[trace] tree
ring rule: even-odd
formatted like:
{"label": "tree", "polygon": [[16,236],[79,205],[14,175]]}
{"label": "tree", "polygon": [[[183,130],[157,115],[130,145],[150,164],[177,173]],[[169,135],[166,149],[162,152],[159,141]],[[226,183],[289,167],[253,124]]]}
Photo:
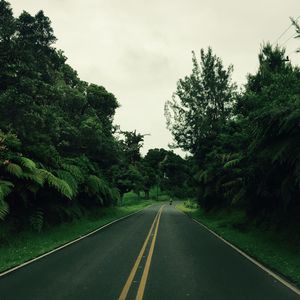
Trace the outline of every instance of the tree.
{"label": "tree", "polygon": [[173,136],[177,146],[190,152],[200,158],[203,152],[204,144],[208,143],[207,147],[210,147],[209,140],[214,138],[226,120],[230,119],[231,109],[235,94],[235,86],[231,81],[231,76],[233,67],[224,68],[221,59],[214,55],[210,47],[206,52],[202,49],[199,63],[194,52],[192,60],[193,64],[192,74],[180,80],[177,84],[177,89],[171,101],[167,101],[165,107],[165,114],[167,121],[167,125]]}
{"label": "tree", "polygon": [[141,156],[140,149],[142,148],[144,140],[145,134],[144,135],[136,132],[136,130],[132,131],[123,131],[119,132],[123,135],[124,135],[125,139],[121,141],[121,144],[127,160],[129,164],[134,164],[140,161],[141,160]]}
{"label": "tree", "polygon": [[164,149],[160,148],[162,149],[154,148],[156,149],[149,149],[143,160],[144,172],[145,180],[144,189],[147,196],[148,198],[149,196],[149,192],[151,188],[156,186],[157,188],[162,187],[162,180],[164,175],[163,172],[162,167],[161,169],[162,164],[166,158],[168,151]]}
{"label": "tree", "polygon": [[245,92],[238,102],[237,107],[247,122],[247,127],[243,130],[249,137],[250,147],[245,154],[247,167],[249,171],[246,178],[246,198],[249,211],[255,215],[259,214],[266,216],[276,213],[281,215],[298,206],[299,192],[299,175],[298,171],[299,159],[299,141],[300,104],[299,100],[300,94],[299,82],[300,78],[300,71],[298,67],[294,67],[285,59],[285,50],[267,44],[262,48],[259,58],[260,65],[256,74],[249,76]]}
{"label": "tree", "polygon": [[[19,17],[15,18],[7,1],[0,0],[0,104],[2,108],[0,112],[0,218],[16,218],[22,227],[26,223],[41,224],[41,219],[50,224],[78,217],[86,210],[91,211],[98,207],[115,203],[119,197],[118,193],[110,177],[110,169],[121,161],[122,148],[114,136],[113,118],[118,105],[117,99],[102,86],[86,83],[79,78],[75,70],[66,63],[67,59],[61,50],[57,50],[54,46],[56,39],[49,18],[41,11],[34,15],[24,11]],[[15,141],[18,147],[6,146],[7,141]]]}
{"label": "tree", "polygon": [[149,193],[150,188],[156,186],[167,192],[171,195],[175,197],[181,197],[188,196],[192,194],[190,187],[191,173],[188,166],[189,162],[188,158],[184,159],[177,155],[172,151],[167,151],[169,150],[155,148],[149,150],[144,158],[142,163],[144,167],[145,184],[145,190],[146,194]]}
{"label": "tree", "polygon": [[15,52],[15,40],[14,36],[16,25],[15,19],[14,19],[11,7],[10,7],[9,3],[3,0],[0,0],[0,66],[1,64],[0,73],[0,91],[5,90],[7,85],[14,80],[15,76],[14,67],[15,62],[13,53]]}

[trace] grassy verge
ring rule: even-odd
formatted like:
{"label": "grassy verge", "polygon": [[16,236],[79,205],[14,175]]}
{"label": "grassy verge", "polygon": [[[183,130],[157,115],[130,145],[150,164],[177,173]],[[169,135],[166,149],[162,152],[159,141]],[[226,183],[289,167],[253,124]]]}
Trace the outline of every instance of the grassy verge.
{"label": "grassy verge", "polygon": [[9,238],[5,244],[0,245],[0,272],[4,271],[52,250],[64,244],[90,232],[110,222],[135,212],[149,205],[158,202],[151,200],[138,200],[131,195],[129,195],[125,198],[123,207],[118,206],[106,208],[101,208],[96,216],[83,218],[74,222],[61,224],[43,231],[39,233],[30,231],[24,231],[13,237]]}
{"label": "grassy verge", "polygon": [[176,207],[193,218],[199,221],[228,241],[259,261],[274,271],[282,275],[300,288],[300,243],[299,239],[291,238],[292,235],[289,232],[272,229],[263,229],[247,223],[245,216],[242,212],[235,211],[231,212],[226,211],[221,211],[208,214],[189,201],[178,205]]}

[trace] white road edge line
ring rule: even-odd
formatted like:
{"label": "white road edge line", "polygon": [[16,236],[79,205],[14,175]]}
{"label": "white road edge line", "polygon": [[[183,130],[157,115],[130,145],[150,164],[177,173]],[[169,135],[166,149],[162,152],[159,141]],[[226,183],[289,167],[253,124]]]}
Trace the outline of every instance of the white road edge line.
{"label": "white road edge line", "polygon": [[41,255],[17,266],[0,273],[0,277],[1,277],[17,270],[25,266],[43,258],[51,254],[71,245],[105,228],[117,222],[134,215],[154,205],[155,204],[152,204],[137,211],[128,215],[122,217],[118,219],[108,223],[86,234],[67,243]]}
{"label": "white road edge line", "polygon": [[238,248],[229,242],[213,231],[207,227],[207,226],[192,218],[192,220],[203,227],[215,236],[217,237],[225,243],[235,250],[240,254],[249,260],[264,271],[274,278],[297,294],[300,295],[300,290],[296,287],[275,273],[266,267]]}

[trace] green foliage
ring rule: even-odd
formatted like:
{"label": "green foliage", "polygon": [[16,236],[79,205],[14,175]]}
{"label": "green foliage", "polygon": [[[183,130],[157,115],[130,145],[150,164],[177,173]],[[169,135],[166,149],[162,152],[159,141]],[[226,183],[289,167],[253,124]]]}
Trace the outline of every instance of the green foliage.
{"label": "green foliage", "polygon": [[5,198],[11,191],[14,186],[13,183],[12,183],[8,181],[0,180],[0,220],[3,220],[5,217],[9,212],[9,207],[5,200]]}
{"label": "green foliage", "polygon": [[[215,78],[216,74],[222,74],[215,71],[214,76],[207,76],[215,70],[214,64],[221,61],[211,55],[211,50],[205,55],[202,50],[201,65],[193,58],[194,67],[191,75],[180,81],[175,95],[177,99],[167,103],[167,107],[171,113],[167,115],[167,121],[178,147],[189,150],[193,155],[197,164],[197,169],[194,177],[198,192],[198,201],[205,210],[233,206],[245,209],[249,215],[255,218],[272,218],[275,214],[278,220],[289,217],[295,210],[299,212],[300,206],[299,200],[300,192],[300,132],[299,128],[300,120],[300,69],[291,65],[284,55],[286,50],[266,44],[262,47],[259,57],[259,66],[256,73],[248,76],[246,85],[238,95],[234,93],[234,85],[230,85],[230,69],[224,79],[227,84],[219,87],[224,87],[227,92],[222,94],[218,100],[227,108],[227,113],[217,109],[211,101],[215,97],[210,88],[214,90],[214,83],[208,84],[207,78]],[[213,107],[219,114],[213,115],[210,111]],[[207,93],[201,93],[204,89]]]}
{"label": "green foliage", "polygon": [[219,131],[224,122],[231,116],[231,107],[235,93],[235,84],[231,84],[232,65],[225,69],[220,58],[213,54],[212,49],[209,47],[206,53],[202,48],[200,54],[200,61],[199,63],[194,52],[192,60],[193,64],[192,74],[178,81],[176,90],[171,101],[167,101],[165,107],[165,114],[167,121],[167,125],[173,135],[174,139],[178,146],[185,150],[189,151],[199,158],[203,154],[204,142],[209,147],[211,143],[210,141]]}
{"label": "green foliage", "polygon": [[103,195],[105,195],[107,191],[107,186],[105,182],[101,179],[98,177],[94,175],[90,175],[87,179],[86,183],[87,189],[89,194],[94,195],[98,194],[99,193]]}
{"label": "green foliage", "polygon": [[125,159],[126,159],[128,163],[133,164],[141,160],[141,156],[140,151],[143,145],[145,135],[140,134],[136,132],[136,130],[131,132],[129,131],[122,131],[121,134],[124,135],[125,139],[120,141],[125,155]]}
{"label": "green foliage", "polygon": [[74,176],[69,172],[64,170],[58,170],[56,171],[57,177],[66,182],[69,186],[71,190],[71,193],[73,197],[77,195],[78,193],[78,182]]}
{"label": "green foliage", "polygon": [[197,209],[198,207],[198,205],[195,201],[191,200],[188,200],[184,201],[183,205],[187,208],[193,209]]}
{"label": "green foliage", "polygon": [[159,186],[162,190],[167,191],[170,196],[182,198],[181,197],[191,196],[193,193],[191,180],[192,178],[192,170],[191,166],[193,164],[189,158],[184,159],[177,155],[172,151],[168,151],[164,149],[159,149],[150,149],[144,158],[142,164],[141,168],[144,178],[143,189],[148,197],[150,189],[155,186]]}
{"label": "green foliage", "polygon": [[120,193],[119,195],[118,189],[111,188],[105,180],[99,177],[94,175],[90,175],[87,179],[85,185],[86,183],[86,188],[85,190],[87,194],[91,197],[95,197],[101,205],[108,205],[112,203],[116,203],[118,202],[120,198]]}
{"label": "green foliage", "polygon": [[22,176],[23,172],[22,168],[18,165],[14,163],[8,163],[6,167],[6,171],[12,175],[17,177],[20,178]]}
{"label": "green foliage", "polygon": [[229,169],[237,166],[239,163],[241,159],[239,158],[235,158],[237,159],[233,159],[229,161],[228,161],[224,164],[224,168],[227,169]]}
{"label": "green foliage", "polygon": [[72,199],[73,195],[74,195],[75,191],[73,191],[68,183],[64,180],[58,177],[57,177],[50,172],[46,170],[40,170],[41,177],[42,176],[45,180],[45,181],[48,185],[56,190],[64,196],[70,199]]}
{"label": "green foliage", "polygon": [[[117,184],[111,187],[107,182],[113,182],[111,167],[120,168],[120,164],[127,167],[129,163],[122,158],[127,155],[124,143],[114,137],[113,117],[119,105],[114,95],[101,86],[86,83],[79,78],[76,71],[66,63],[67,59],[62,52],[54,47],[56,40],[49,18],[40,10],[34,16],[25,11],[15,18],[8,2],[0,0],[0,104],[3,109],[0,110],[0,178],[1,182],[0,203],[0,219],[6,217],[9,224],[10,215],[17,219],[20,227],[29,224],[37,231],[41,230],[45,222],[53,223],[71,219],[82,215],[82,211],[89,209],[94,199],[99,207],[117,202],[120,196]],[[128,132],[127,137],[128,150],[133,144]],[[2,182],[12,182],[9,186]]]}
{"label": "green foliage", "polygon": [[33,171],[37,168],[36,163],[31,160],[31,159],[24,157],[22,157],[22,156],[18,158],[18,160],[22,167],[29,170],[29,171]]}
{"label": "green foliage", "polygon": [[71,174],[72,177],[76,179],[76,181],[80,183],[84,181],[84,171],[79,167],[75,165],[63,163],[62,166],[63,169],[70,174]]}

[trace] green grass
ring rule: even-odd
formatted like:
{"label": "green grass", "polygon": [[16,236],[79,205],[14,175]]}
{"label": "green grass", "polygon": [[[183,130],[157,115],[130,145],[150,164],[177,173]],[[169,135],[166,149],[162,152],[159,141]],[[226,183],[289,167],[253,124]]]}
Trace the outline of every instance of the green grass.
{"label": "green grass", "polygon": [[213,212],[208,214],[191,202],[187,202],[177,205],[177,208],[199,221],[231,243],[259,261],[274,271],[284,276],[291,282],[300,287],[300,241],[293,232],[275,229],[263,229],[262,226],[258,227],[253,224],[249,224],[243,212],[239,211],[225,211]]}
{"label": "green grass", "polygon": [[64,244],[90,232],[110,222],[122,217],[130,214],[157,202],[153,200],[137,200],[132,193],[125,196],[124,205],[121,207],[118,206],[99,209],[99,214],[92,217],[86,217],[71,223],[64,223],[45,230],[39,233],[27,230],[22,232],[15,236],[9,238],[4,244],[0,245],[0,272],[4,271],[27,261],[52,250]]}

